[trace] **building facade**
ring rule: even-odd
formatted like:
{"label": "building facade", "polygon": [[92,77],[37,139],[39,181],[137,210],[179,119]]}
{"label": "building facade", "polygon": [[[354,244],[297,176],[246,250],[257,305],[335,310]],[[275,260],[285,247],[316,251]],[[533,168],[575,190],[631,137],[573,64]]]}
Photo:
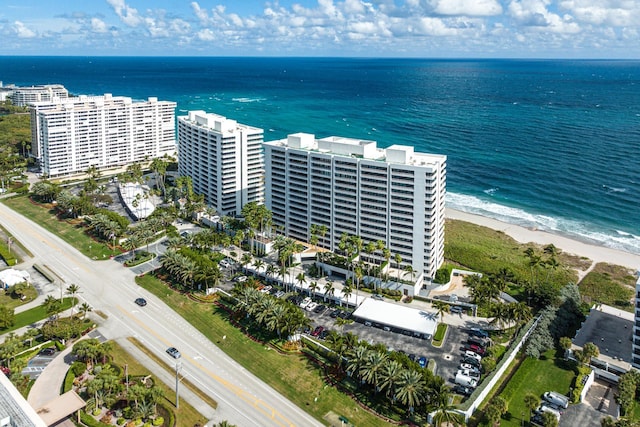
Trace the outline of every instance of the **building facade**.
{"label": "building facade", "polygon": [[640,268],[637,272],[637,280],[635,290],[635,304],[633,333],[632,350],[632,354],[631,363],[634,368],[640,369]]}
{"label": "building facade", "polygon": [[205,196],[205,202],[216,209],[219,215],[235,216],[240,214],[242,207],[249,202],[264,203],[264,164],[262,148],[263,138],[263,129],[242,124],[222,116],[201,111],[190,111],[188,115],[178,117],[178,161],[180,175],[191,177],[194,191]]}
{"label": "building facade", "polygon": [[68,90],[63,85],[57,84],[52,84],[50,85],[42,85],[26,87],[22,87],[12,86],[9,96],[15,106],[23,106],[23,107],[36,102],[50,102],[55,98],[64,99],[68,98]]}
{"label": "building facade", "polygon": [[175,125],[175,102],[159,101],[153,97],[145,101],[135,101],[127,97],[114,97],[110,94],[95,97],[83,96],[65,99],[55,98],[51,101],[30,103],[32,136],[32,148],[31,155],[37,159],[43,174],[50,177],[55,177],[82,173],[93,166],[99,169],[117,168],[136,162],[147,161],[157,157],[176,154]]}
{"label": "building facade", "polygon": [[410,265],[427,279],[432,279],[444,260],[444,223],[446,183],[446,156],[413,152],[413,147],[397,145],[384,149],[377,148],[376,142],[339,137],[316,138],[311,134],[300,133],[290,135],[285,139],[265,143],[265,199],[267,207],[272,211],[274,224],[282,227],[287,236],[308,242],[311,236],[311,225],[326,226],[328,232],[318,243],[332,251],[336,249],[343,233],[361,237],[364,243],[383,241],[394,258],[396,254],[402,256],[402,265]]}

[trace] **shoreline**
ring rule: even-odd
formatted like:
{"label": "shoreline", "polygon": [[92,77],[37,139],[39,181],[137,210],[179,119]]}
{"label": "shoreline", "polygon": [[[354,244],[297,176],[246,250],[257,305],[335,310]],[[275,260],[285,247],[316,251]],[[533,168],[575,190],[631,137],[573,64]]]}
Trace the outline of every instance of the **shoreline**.
{"label": "shoreline", "polygon": [[520,243],[534,243],[543,245],[552,244],[566,253],[588,258],[595,264],[601,262],[619,265],[631,269],[635,272],[640,270],[640,255],[586,243],[556,234],[544,231],[528,229],[524,227],[503,222],[495,219],[450,208],[446,208],[444,216],[448,219],[459,220],[490,228],[497,231],[501,231]]}

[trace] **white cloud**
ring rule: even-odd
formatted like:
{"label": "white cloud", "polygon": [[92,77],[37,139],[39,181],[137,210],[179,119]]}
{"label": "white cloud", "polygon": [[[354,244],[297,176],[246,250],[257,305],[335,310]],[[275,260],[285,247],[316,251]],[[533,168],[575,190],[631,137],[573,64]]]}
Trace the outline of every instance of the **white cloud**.
{"label": "white cloud", "polygon": [[571,15],[565,15],[561,16],[548,10],[549,0],[514,0],[509,5],[508,9],[511,16],[520,24],[526,27],[536,28],[539,31],[547,31],[551,33],[561,33],[574,34],[580,31],[580,27],[573,19]]}
{"label": "white cloud", "polygon": [[623,27],[628,26],[637,26],[640,20],[640,1],[618,0],[564,0],[559,3],[559,6],[571,12],[577,20],[588,23],[598,25],[619,26]]}
{"label": "white cloud", "polygon": [[118,16],[125,24],[129,26],[134,27],[138,25],[142,22],[142,19],[139,17],[137,9],[131,7],[126,4],[124,0],[106,0],[113,8],[115,12]]}
{"label": "white cloud", "polygon": [[432,2],[435,13],[443,15],[481,16],[494,16],[502,13],[502,8],[499,2],[495,0],[436,0]]}
{"label": "white cloud", "polygon": [[17,37],[22,38],[32,38],[36,37],[36,33],[30,29],[25,26],[21,21],[15,21],[13,25],[13,30]]}
{"label": "white cloud", "polygon": [[91,28],[93,32],[98,33],[106,33],[108,30],[106,23],[100,19],[93,17],[95,18],[91,18]]}
{"label": "white cloud", "polygon": [[203,29],[196,33],[196,35],[199,40],[206,41],[211,41],[216,39],[215,35],[212,30],[208,29]]}

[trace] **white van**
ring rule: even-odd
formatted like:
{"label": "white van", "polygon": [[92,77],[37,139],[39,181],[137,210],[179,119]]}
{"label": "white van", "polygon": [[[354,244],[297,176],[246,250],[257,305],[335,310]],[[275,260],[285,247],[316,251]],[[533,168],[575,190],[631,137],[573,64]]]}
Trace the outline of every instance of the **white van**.
{"label": "white van", "polygon": [[556,406],[567,409],[569,402],[569,398],[566,396],[561,394],[554,391],[550,391],[543,394],[543,399],[547,401]]}
{"label": "white van", "polygon": [[476,387],[478,383],[476,378],[473,378],[467,375],[465,375],[460,372],[459,371],[456,375],[454,382],[457,384],[467,387],[475,388]]}
{"label": "white van", "polygon": [[559,421],[561,416],[562,415],[560,411],[544,403],[542,403],[538,408],[536,412],[541,413],[545,412],[552,413]]}

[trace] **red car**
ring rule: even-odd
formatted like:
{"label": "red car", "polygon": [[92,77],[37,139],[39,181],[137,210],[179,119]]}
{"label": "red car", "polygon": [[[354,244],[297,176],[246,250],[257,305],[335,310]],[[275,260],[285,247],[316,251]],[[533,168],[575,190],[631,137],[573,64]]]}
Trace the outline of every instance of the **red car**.
{"label": "red car", "polygon": [[319,326],[314,329],[314,331],[310,334],[314,337],[318,337],[321,334],[324,329],[324,327],[323,326]]}
{"label": "red car", "polygon": [[467,348],[471,351],[481,356],[482,356],[485,354],[485,350],[481,347],[477,345],[472,344]]}

